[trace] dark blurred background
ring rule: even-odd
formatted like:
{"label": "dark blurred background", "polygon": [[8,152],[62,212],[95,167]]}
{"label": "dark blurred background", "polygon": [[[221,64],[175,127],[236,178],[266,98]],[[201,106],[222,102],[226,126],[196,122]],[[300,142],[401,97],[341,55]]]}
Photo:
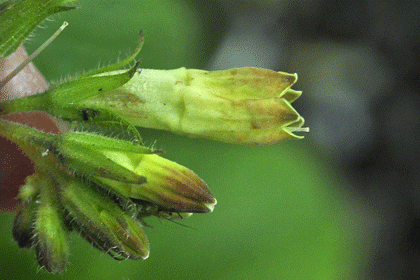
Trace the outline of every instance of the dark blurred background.
{"label": "dark blurred background", "polygon": [[[142,29],[145,36],[145,44],[140,56],[144,68],[170,69],[182,66],[212,70],[246,66],[260,67],[299,74],[299,80],[294,89],[303,91],[303,95],[293,104],[311,129],[304,140],[280,143],[266,147],[244,147],[198,139],[191,139],[160,131],[143,130],[144,138],[166,151],[164,156],[190,168],[206,181],[219,201],[213,214],[195,215],[181,223],[195,229],[186,228],[170,222],[149,219],[154,228],[146,229],[151,245],[151,257],[143,262],[128,261],[117,262],[92,248],[75,234],[72,235],[72,253],[67,273],[60,279],[393,279],[420,279],[420,229],[419,152],[415,149],[420,127],[419,107],[420,41],[420,1],[351,1],[317,0],[298,1],[166,0],[143,1],[125,0],[113,1],[81,0],[82,9],[58,15],[36,30],[33,37],[25,45],[30,54],[65,20],[70,24],[56,41],[34,61],[49,81],[57,81],[70,75],[114,62],[134,49],[138,31]],[[54,279],[58,277],[38,271],[33,251],[20,250],[10,236],[13,214],[1,214],[0,263],[0,279]]]}

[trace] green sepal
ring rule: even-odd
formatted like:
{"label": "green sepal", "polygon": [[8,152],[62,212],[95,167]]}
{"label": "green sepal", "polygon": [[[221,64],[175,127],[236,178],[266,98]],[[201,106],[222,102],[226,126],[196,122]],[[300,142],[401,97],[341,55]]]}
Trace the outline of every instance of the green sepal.
{"label": "green sepal", "polygon": [[[62,106],[77,104],[84,100],[118,88],[130,80],[136,72],[139,66],[139,61],[132,68],[122,73],[118,72],[117,73],[113,72],[102,73],[93,75],[82,76],[73,80],[66,82],[55,87],[45,93],[50,101],[50,105]],[[58,108],[53,109],[49,112],[60,117],[60,109]]]}
{"label": "green sepal", "polygon": [[[94,176],[99,176],[123,182],[141,184],[146,181],[145,177],[137,173],[132,169],[132,165],[136,165],[140,161],[143,154],[151,154],[155,152],[144,146],[137,145],[132,142],[84,132],[69,132],[65,134],[56,135],[45,133],[29,127],[16,123],[0,119],[0,134],[12,141],[19,144],[33,161],[39,165],[47,158],[55,158],[57,163],[79,175],[87,177]],[[124,162],[116,160],[111,156],[117,154],[122,157],[133,158],[133,160]],[[133,154],[138,156],[132,157]]]}
{"label": "green sepal", "polygon": [[56,13],[62,12],[74,9],[81,6],[77,0],[10,0],[0,4],[0,58],[7,56],[14,52],[18,47],[41,22],[48,17]]}
{"label": "green sepal", "polygon": [[89,133],[81,132],[70,132],[62,135],[62,141],[71,143],[75,145],[88,147],[100,150],[105,149],[109,151],[115,151],[142,154],[151,154],[153,153],[151,149],[147,147],[143,146],[135,145],[131,142],[122,140]]}
{"label": "green sepal", "polygon": [[116,73],[115,72],[79,77],[74,79],[52,87],[46,91],[42,93],[11,100],[1,103],[0,110],[1,114],[6,114],[16,112],[40,110],[61,118],[71,120],[83,120],[83,114],[79,110],[78,104],[82,101],[102,94],[122,86],[132,78],[140,63],[136,63],[134,67],[126,71]]}
{"label": "green sepal", "polygon": [[137,54],[138,55],[142,48],[144,42],[144,38],[141,30],[139,34],[140,37],[138,45],[136,49],[132,55],[121,61],[111,65],[95,70],[90,71],[82,75],[81,77],[84,77],[91,76],[107,72],[115,71],[120,69],[126,66],[136,59]]}
{"label": "green sepal", "polygon": [[[14,112],[31,111],[43,111],[62,119],[70,121],[83,122],[88,122],[100,126],[110,127],[125,126],[130,133],[137,139],[140,144],[143,144],[141,137],[137,129],[123,117],[105,108],[98,110],[94,107],[90,107],[82,104],[83,101],[100,95],[109,91],[119,88],[130,80],[136,72],[139,66],[139,61],[130,69],[123,72],[109,72],[91,75],[85,75],[53,87],[43,93],[16,99],[0,103],[0,115],[6,115]],[[129,58],[134,59],[134,55]],[[124,60],[126,64],[129,60]]]}
{"label": "green sepal", "polygon": [[[141,184],[146,182],[146,177],[136,173],[122,164],[118,163],[107,155],[114,152],[121,154],[131,153],[140,154],[149,154],[153,152],[146,147],[134,144],[131,142],[83,132],[70,132],[63,135],[59,135],[54,139],[53,143],[48,143],[46,147],[56,154],[60,162],[67,168],[79,174],[87,176],[98,176],[112,179],[123,182]],[[126,162],[130,165],[137,163]]]}
{"label": "green sepal", "polygon": [[[136,127],[130,122],[125,118],[120,115],[116,114],[110,109],[106,108],[102,108],[98,110],[87,107],[83,105],[77,105],[75,106],[65,107],[61,108],[61,112],[67,112],[68,114],[65,118],[62,114],[61,118],[72,121],[71,126],[74,130],[78,131],[78,128],[84,128],[81,130],[91,132],[100,131],[100,132],[104,131],[108,128],[112,128],[115,132],[119,130],[128,135],[130,135],[133,140],[136,144],[143,145],[142,137]],[[74,121],[75,119],[79,119],[78,121]]]}

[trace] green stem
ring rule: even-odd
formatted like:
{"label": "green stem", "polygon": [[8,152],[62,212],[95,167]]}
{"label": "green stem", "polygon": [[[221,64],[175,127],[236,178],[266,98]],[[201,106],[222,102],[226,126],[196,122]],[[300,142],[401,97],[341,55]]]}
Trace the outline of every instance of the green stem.
{"label": "green stem", "polygon": [[31,111],[45,111],[50,103],[48,94],[46,92],[42,93],[33,95],[6,101],[0,103],[0,115],[5,115],[18,112]]}

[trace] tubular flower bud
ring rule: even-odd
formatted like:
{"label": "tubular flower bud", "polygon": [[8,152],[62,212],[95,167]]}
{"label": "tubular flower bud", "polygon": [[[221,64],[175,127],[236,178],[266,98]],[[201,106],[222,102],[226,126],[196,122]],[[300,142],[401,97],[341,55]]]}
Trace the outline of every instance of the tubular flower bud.
{"label": "tubular flower bud", "polygon": [[14,220],[12,233],[14,239],[18,244],[19,248],[28,248],[32,247],[33,243],[34,231],[34,227],[36,220],[36,214],[38,209],[39,203],[39,190],[36,184],[33,182],[36,175],[32,175],[26,179],[25,185],[22,186],[19,192],[19,196],[18,197],[21,202],[16,216]]}
{"label": "tubular flower bud", "polygon": [[194,173],[190,169],[152,153],[150,149],[143,146],[136,145],[131,142],[88,133],[70,132],[64,135],[57,135],[48,140],[43,140],[42,145],[50,151],[64,167],[82,175],[87,176],[92,180],[113,190],[125,197],[143,200],[159,206],[166,212],[192,212],[205,213],[213,210],[216,200],[206,184]]}
{"label": "tubular flower bud", "polygon": [[69,243],[68,230],[64,221],[64,212],[57,200],[55,189],[55,183],[45,177],[42,178],[38,177],[38,183],[40,187],[40,199],[38,208],[36,214],[36,218],[34,226],[34,245],[38,262],[41,267],[45,267],[47,271],[54,273],[61,273],[64,271],[69,255]]}
{"label": "tubular flower bud", "polygon": [[149,246],[147,238],[139,223],[134,220],[128,215],[122,211],[114,201],[106,195],[93,189],[79,180],[69,177],[64,180],[62,176],[61,191],[60,199],[72,218],[72,227],[80,231],[81,235],[94,246],[102,251],[107,253],[116,259],[120,260],[128,258],[135,259],[146,259],[149,255]]}
{"label": "tubular flower bud", "polygon": [[83,104],[88,107],[103,108],[109,108],[136,126],[168,130],[177,133],[197,137],[202,137],[226,142],[249,145],[260,145],[271,144],[281,140],[296,138],[304,138],[293,133],[300,131],[309,131],[302,127],[304,120],[291,105],[302,93],[291,89],[292,85],[297,81],[297,75],[257,68],[238,68],[220,71],[209,71],[181,68],[172,70],[157,70],[143,69],[140,74],[135,74],[131,80],[118,89],[108,92],[103,95],[85,100]]}
{"label": "tubular flower bud", "polygon": [[106,152],[107,156],[117,162],[131,162],[134,164],[126,167],[134,172],[146,177],[148,181],[142,184],[134,184],[97,177],[96,178],[100,183],[112,189],[126,197],[144,200],[159,206],[167,212],[194,212],[201,213],[212,212],[216,203],[216,200],[206,184],[194,173],[189,169],[176,163],[163,158],[155,154],[124,154],[113,152]]}

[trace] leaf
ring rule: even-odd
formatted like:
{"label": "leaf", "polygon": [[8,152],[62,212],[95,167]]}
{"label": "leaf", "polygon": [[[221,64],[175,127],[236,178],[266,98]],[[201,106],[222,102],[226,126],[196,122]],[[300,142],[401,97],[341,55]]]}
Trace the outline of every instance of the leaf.
{"label": "leaf", "polygon": [[0,4],[0,58],[7,56],[14,52],[17,48],[42,21],[53,14],[70,10],[80,7],[78,0],[10,0]]}

